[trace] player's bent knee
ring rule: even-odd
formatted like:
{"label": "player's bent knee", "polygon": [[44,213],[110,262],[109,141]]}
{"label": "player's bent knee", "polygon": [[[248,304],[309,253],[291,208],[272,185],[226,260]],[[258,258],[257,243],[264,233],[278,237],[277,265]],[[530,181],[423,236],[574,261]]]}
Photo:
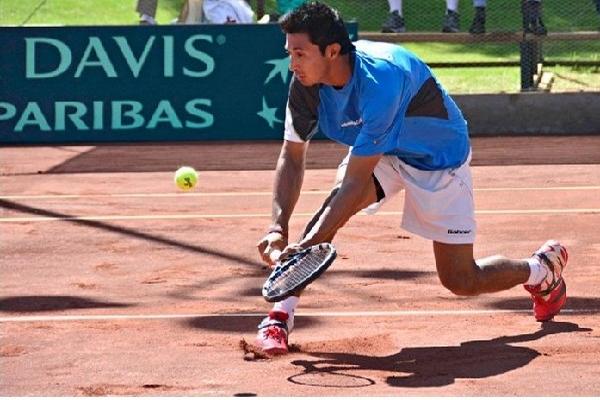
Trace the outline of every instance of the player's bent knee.
{"label": "player's bent knee", "polygon": [[454,294],[458,296],[475,296],[479,294],[478,290],[474,285],[469,282],[464,282],[456,280],[450,280],[452,281],[442,282],[443,285]]}
{"label": "player's bent knee", "polygon": [[477,272],[472,273],[452,274],[441,274],[439,275],[442,285],[456,295],[461,296],[475,296],[481,293],[480,292],[478,283]]}

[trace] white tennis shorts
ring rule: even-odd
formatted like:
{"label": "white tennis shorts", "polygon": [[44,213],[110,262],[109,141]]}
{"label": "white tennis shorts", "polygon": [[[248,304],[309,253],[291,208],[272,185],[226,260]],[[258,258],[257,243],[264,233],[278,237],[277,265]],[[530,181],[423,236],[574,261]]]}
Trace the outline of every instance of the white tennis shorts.
{"label": "white tennis shorts", "polygon": [[[405,193],[405,200],[401,228],[427,239],[443,243],[454,244],[469,244],[474,242],[476,233],[476,224],[474,214],[474,204],[472,178],[469,165],[471,158],[471,153],[464,164],[456,168],[437,171],[423,171],[415,168],[403,162],[396,156],[383,156],[374,169],[374,174],[381,186],[385,194],[384,198],[363,210],[369,214],[374,214],[382,205],[404,189]],[[339,185],[344,175],[350,154],[338,166],[337,181]]]}

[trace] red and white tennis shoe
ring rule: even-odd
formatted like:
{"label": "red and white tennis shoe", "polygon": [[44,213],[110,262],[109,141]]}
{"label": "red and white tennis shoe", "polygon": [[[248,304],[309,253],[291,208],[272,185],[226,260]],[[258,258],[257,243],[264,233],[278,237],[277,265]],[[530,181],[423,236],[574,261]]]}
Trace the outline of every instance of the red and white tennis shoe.
{"label": "red and white tennis shoe", "polygon": [[264,352],[271,355],[280,355],[287,354],[288,350],[288,313],[280,310],[271,310],[266,318],[259,325],[256,339],[257,345],[261,347]]}
{"label": "red and white tennis shoe", "polygon": [[537,285],[524,285],[525,289],[530,292],[533,302],[533,309],[536,320],[541,322],[551,320],[560,310],[566,301],[566,285],[562,275],[568,260],[568,253],[565,247],[555,240],[549,240],[541,246],[539,250],[532,255],[539,260],[542,266],[549,270],[543,281]]}

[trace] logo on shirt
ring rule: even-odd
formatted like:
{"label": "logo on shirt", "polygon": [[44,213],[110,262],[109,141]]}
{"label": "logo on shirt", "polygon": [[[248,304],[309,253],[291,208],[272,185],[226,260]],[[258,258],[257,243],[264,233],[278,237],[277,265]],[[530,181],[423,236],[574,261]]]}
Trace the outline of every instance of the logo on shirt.
{"label": "logo on shirt", "polygon": [[362,118],[359,118],[359,119],[352,121],[348,121],[341,124],[341,127],[344,128],[348,127],[361,125],[363,122]]}

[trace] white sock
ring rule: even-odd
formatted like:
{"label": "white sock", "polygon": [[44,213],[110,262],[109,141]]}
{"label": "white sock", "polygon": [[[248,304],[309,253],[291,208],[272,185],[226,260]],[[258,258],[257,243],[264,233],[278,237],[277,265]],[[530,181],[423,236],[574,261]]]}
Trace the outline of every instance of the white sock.
{"label": "white sock", "polygon": [[456,12],[458,8],[458,4],[459,0],[446,0],[447,9]]}
{"label": "white sock", "polygon": [[534,286],[540,284],[546,277],[549,271],[545,267],[541,265],[540,261],[537,258],[533,257],[528,259],[527,259],[530,269],[530,275],[525,285]]}
{"label": "white sock", "polygon": [[486,7],[486,0],[474,0],[473,2],[473,6],[476,7]]}
{"label": "white sock", "polygon": [[299,297],[295,296],[291,296],[281,301],[276,303],[273,307],[274,310],[280,310],[285,311],[289,316],[293,315],[296,307],[299,301]]}
{"label": "white sock", "polygon": [[402,0],[388,0],[389,5],[390,9],[390,12],[397,11],[398,11],[399,15],[402,15]]}
{"label": "white sock", "polygon": [[295,309],[299,301],[299,297],[295,296],[291,296],[279,302],[278,302],[273,306],[273,310],[279,310],[284,311],[288,314],[288,318],[287,322],[288,332],[291,332],[294,326],[294,315]]}

